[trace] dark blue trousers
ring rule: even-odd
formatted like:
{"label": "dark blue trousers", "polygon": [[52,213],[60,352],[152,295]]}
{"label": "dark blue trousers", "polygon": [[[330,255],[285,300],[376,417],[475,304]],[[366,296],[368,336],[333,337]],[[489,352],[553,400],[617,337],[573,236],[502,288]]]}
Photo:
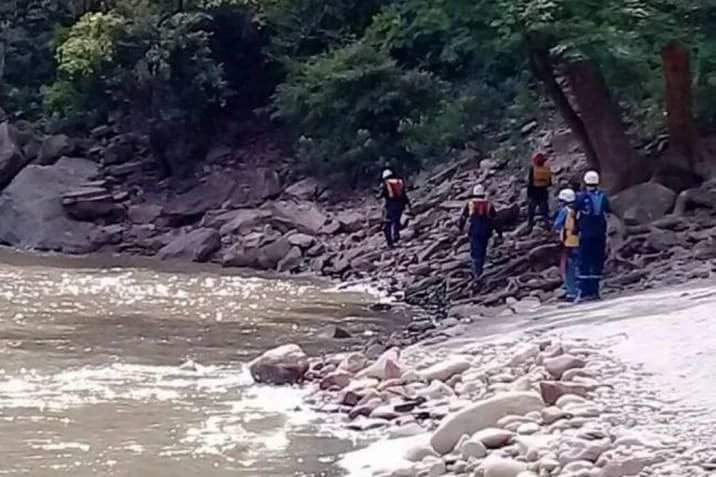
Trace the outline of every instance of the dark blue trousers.
{"label": "dark blue trousers", "polygon": [[470,237],[471,255],[472,269],[473,275],[475,279],[479,278],[482,275],[486,258],[489,236],[474,235]]}
{"label": "dark blue trousers", "polygon": [[384,222],[384,233],[387,245],[392,247],[399,242],[400,238],[401,221],[403,210],[402,208],[386,207]]}
{"label": "dark blue trousers", "polygon": [[579,287],[579,293],[582,298],[599,298],[600,290],[600,281],[602,277],[604,265],[606,258],[606,237],[600,236],[595,237],[580,237],[579,260],[579,271],[578,275]]}

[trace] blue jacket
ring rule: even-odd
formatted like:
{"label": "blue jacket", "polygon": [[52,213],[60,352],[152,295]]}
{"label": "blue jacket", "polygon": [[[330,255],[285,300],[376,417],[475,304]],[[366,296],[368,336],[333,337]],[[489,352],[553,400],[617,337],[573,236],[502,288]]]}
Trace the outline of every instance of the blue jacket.
{"label": "blue jacket", "polygon": [[605,193],[599,189],[595,191],[587,191],[579,194],[576,203],[576,208],[578,212],[578,226],[580,238],[605,238],[607,233],[607,214],[611,212],[609,202]]}

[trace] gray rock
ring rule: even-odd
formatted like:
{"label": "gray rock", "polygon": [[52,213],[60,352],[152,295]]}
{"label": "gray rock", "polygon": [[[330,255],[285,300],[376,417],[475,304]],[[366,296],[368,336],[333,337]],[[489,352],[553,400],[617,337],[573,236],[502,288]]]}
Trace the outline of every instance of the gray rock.
{"label": "gray rock", "polygon": [[141,161],[133,161],[125,163],[107,166],[104,169],[104,173],[109,176],[120,177],[124,177],[134,173],[141,172],[143,165]]}
{"label": "gray rock", "polygon": [[17,138],[17,130],[11,126],[8,122],[3,122],[0,126],[0,188],[5,187],[28,163]]}
{"label": "gray rock", "polygon": [[92,244],[98,247],[110,244],[111,245],[116,245],[122,242],[124,231],[123,225],[118,224],[103,227],[99,227],[91,231],[89,236]]}
{"label": "gray rock", "polygon": [[317,239],[309,235],[300,233],[296,233],[291,235],[290,235],[288,239],[290,244],[298,247],[304,250],[309,248],[313,246]]}
{"label": "gray rock", "polygon": [[663,217],[667,214],[672,211],[676,200],[676,193],[672,190],[660,184],[654,183],[644,183],[632,187],[623,191],[616,195],[611,200],[611,204],[614,211],[628,223],[645,224],[652,222]]}
{"label": "gray rock", "polygon": [[341,228],[344,232],[351,233],[359,231],[366,227],[367,218],[362,214],[358,212],[352,211],[345,211],[337,214],[336,219],[340,224]]}
{"label": "gray rock", "polygon": [[128,212],[128,216],[131,222],[135,224],[150,224],[155,222],[162,214],[162,206],[149,204],[130,205]]}
{"label": "gray rock", "polygon": [[296,199],[305,201],[314,200],[318,197],[320,189],[319,183],[314,178],[307,178],[291,185],[285,189],[284,194],[289,197]]}
{"label": "gray rock", "polygon": [[294,247],[292,246],[287,237],[283,237],[278,240],[262,247],[259,251],[258,256],[258,263],[262,269],[269,270],[275,270],[283,259],[288,256]]}
{"label": "gray rock", "polygon": [[43,140],[40,150],[38,160],[41,165],[49,165],[53,164],[63,156],[69,155],[74,149],[74,145],[70,138],[63,134],[49,136]]}
{"label": "gray rock", "polygon": [[266,221],[271,216],[269,211],[258,209],[239,209],[229,213],[231,217],[220,229],[221,235],[245,234]]}
{"label": "gray rock", "polygon": [[268,199],[275,198],[281,194],[282,190],[280,179],[276,171],[269,168],[261,167],[243,171],[240,175],[236,186],[228,200],[231,205],[235,207],[243,207],[260,205]]}
{"label": "gray rock", "polygon": [[120,136],[113,141],[104,151],[102,163],[105,165],[109,165],[122,164],[128,162],[133,158],[134,152],[134,148],[133,144],[127,136]]}
{"label": "gray rock", "polygon": [[323,226],[328,220],[327,216],[316,204],[309,202],[278,201],[271,204],[267,209],[271,214],[271,223],[279,229],[294,229],[310,235],[317,235]]}
{"label": "gray rock", "polygon": [[249,363],[249,370],[253,378],[256,382],[277,385],[294,384],[302,381],[309,368],[309,364],[307,356],[299,346],[294,344],[289,344],[268,351]]}
{"label": "gray rock", "polygon": [[678,234],[670,230],[652,229],[647,237],[647,243],[649,247],[658,252],[671,250],[678,245],[682,244],[684,242],[679,238]]}
{"label": "gray rock", "polygon": [[160,250],[158,255],[163,259],[174,258],[189,259],[198,262],[205,262],[221,247],[220,234],[215,229],[202,228],[181,235]]}
{"label": "gray rock", "polygon": [[697,259],[702,260],[710,260],[716,258],[716,239],[712,237],[709,239],[696,244],[694,248],[694,255]]}
{"label": "gray rock", "polygon": [[572,369],[583,368],[586,366],[586,361],[571,355],[565,354],[557,357],[546,359],[544,361],[544,365],[547,371],[556,379],[561,379],[562,375],[568,370]]}
{"label": "gray rock", "polygon": [[235,183],[232,179],[220,174],[214,174],[208,177],[206,181],[196,186],[186,193],[176,196],[164,207],[163,215],[168,217],[172,223],[180,225],[198,221],[210,209],[218,209],[224,203],[235,188]]}
{"label": "gray rock", "polygon": [[51,166],[30,165],[22,170],[0,196],[0,241],[13,246],[29,249],[60,251],[67,253],[85,253],[94,249],[89,236],[94,227],[90,224],[71,220],[62,207],[61,196],[72,189],[80,186],[97,175],[97,165],[88,160],[63,158]]}
{"label": "gray rock", "polygon": [[259,249],[247,247],[241,244],[237,244],[225,252],[221,260],[222,265],[226,267],[251,268],[257,268],[259,265]]}
{"label": "gray rock", "polygon": [[302,253],[299,247],[293,246],[289,251],[279,262],[277,265],[277,270],[280,272],[291,272],[297,269],[301,265],[302,261]]}
{"label": "gray rock", "polygon": [[93,221],[99,218],[115,213],[118,209],[113,196],[105,187],[85,187],[87,186],[69,190],[62,197],[62,204],[69,215],[74,219],[86,221]]}

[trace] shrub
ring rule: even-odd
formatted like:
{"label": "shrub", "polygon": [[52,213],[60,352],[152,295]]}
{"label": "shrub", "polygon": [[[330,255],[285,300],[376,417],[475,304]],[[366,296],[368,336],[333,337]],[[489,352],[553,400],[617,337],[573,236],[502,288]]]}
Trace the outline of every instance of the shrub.
{"label": "shrub", "polygon": [[421,158],[411,138],[418,125],[426,124],[429,117],[438,110],[446,90],[446,85],[429,73],[415,69],[404,70],[384,51],[363,43],[356,43],[316,57],[298,66],[279,87],[274,99],[275,115],[292,127],[299,141],[298,154],[314,172],[330,174],[355,184],[375,175],[379,169],[389,163],[398,169],[418,167]]}

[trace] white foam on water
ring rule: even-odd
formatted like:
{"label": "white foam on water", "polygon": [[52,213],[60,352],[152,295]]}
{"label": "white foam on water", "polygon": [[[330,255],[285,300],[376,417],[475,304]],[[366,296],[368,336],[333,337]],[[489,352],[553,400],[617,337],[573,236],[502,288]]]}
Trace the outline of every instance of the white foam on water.
{"label": "white foam on water", "polygon": [[396,439],[385,439],[377,441],[365,448],[345,455],[339,462],[340,466],[348,472],[347,477],[372,477],[393,471],[410,464],[403,458],[407,451],[416,446],[429,444],[430,434],[422,434],[420,435]]}

